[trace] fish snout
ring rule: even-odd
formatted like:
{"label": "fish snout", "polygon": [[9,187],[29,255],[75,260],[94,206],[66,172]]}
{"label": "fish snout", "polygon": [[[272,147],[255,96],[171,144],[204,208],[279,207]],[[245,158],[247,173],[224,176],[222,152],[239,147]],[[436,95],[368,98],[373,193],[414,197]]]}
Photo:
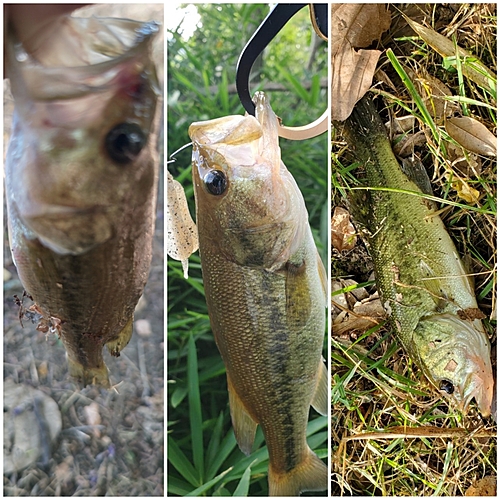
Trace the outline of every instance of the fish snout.
{"label": "fish snout", "polygon": [[466,410],[472,399],[475,399],[481,413],[484,418],[490,416],[492,407],[494,391],[494,380],[489,356],[485,359],[475,356],[471,356],[469,360],[471,365],[475,368],[470,372],[465,380],[465,383],[459,388],[461,397],[461,401],[459,402],[459,406],[462,411]]}

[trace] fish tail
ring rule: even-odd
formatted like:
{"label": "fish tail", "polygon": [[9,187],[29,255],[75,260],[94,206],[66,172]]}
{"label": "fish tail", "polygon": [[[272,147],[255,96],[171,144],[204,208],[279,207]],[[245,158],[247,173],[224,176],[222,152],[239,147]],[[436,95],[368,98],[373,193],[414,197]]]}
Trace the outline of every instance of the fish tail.
{"label": "fish tail", "polygon": [[90,384],[100,385],[105,388],[109,388],[110,386],[108,370],[103,361],[100,366],[94,367],[86,367],[77,361],[73,360],[70,356],[67,356],[69,371],[70,376],[78,380],[79,383],[84,387]]}
{"label": "fish tail", "polygon": [[269,467],[269,496],[297,496],[304,491],[319,491],[326,490],[328,477],[326,464],[309,448],[305,459],[289,472],[281,472],[273,471],[271,463]]}

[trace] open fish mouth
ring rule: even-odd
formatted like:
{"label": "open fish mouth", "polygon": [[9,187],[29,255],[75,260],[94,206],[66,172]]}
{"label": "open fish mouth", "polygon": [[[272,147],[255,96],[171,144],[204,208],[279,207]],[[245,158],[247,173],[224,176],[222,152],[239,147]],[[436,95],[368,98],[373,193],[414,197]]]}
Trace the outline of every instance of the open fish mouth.
{"label": "open fish mouth", "polygon": [[459,388],[462,398],[461,402],[459,404],[459,408],[465,412],[472,400],[474,398],[483,417],[488,417],[491,413],[494,391],[494,381],[491,375],[491,368],[489,374],[483,360],[473,360],[480,368],[483,364],[485,368],[476,372],[470,373],[462,387]]}
{"label": "open fish mouth", "polygon": [[[68,16],[62,18],[57,31],[46,42],[42,49],[37,50],[35,59],[26,53],[20,44],[9,44],[8,58],[16,61],[16,66],[9,66],[10,77],[17,76],[33,99],[46,101],[81,97],[97,90],[104,90],[114,83],[119,74],[119,66],[133,59],[140,61],[146,48],[159,31],[160,25],[155,22],[140,22],[124,19],[98,18],[99,17],[83,18]],[[70,43],[76,44],[71,48],[67,48]],[[9,33],[10,38],[15,38],[13,34]]]}

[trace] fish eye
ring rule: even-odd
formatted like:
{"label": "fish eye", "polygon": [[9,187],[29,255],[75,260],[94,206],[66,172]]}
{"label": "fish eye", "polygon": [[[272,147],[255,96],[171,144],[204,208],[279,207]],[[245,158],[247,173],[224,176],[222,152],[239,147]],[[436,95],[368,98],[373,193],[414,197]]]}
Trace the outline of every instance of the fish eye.
{"label": "fish eye", "polygon": [[224,194],[227,189],[227,178],[224,172],[220,170],[215,169],[209,171],[205,176],[203,180],[208,191],[212,194],[218,196]]}
{"label": "fish eye", "polygon": [[454,390],[454,385],[451,381],[444,379],[440,381],[439,389],[442,391],[446,392],[448,394],[453,394]]}
{"label": "fish eye", "polygon": [[125,122],[115,126],[109,131],[105,139],[105,147],[109,157],[117,163],[122,164],[126,164],[132,162],[139,154],[146,143],[146,136],[138,124]]}

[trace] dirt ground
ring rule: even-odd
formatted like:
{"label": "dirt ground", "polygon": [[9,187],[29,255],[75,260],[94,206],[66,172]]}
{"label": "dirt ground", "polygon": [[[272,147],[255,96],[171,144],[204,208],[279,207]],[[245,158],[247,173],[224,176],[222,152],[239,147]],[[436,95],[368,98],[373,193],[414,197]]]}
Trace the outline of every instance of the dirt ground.
{"label": "dirt ground", "polygon": [[[51,444],[43,422],[34,428],[25,428],[27,434],[39,434],[39,443],[43,452],[34,465],[4,475],[4,496],[163,496],[164,426],[164,326],[163,191],[163,178],[161,177],[152,265],[148,282],[136,311],[133,338],[117,359],[104,352],[114,390],[106,390],[91,386],[80,390],[69,378],[64,348],[55,335],[48,336],[35,330],[35,325],[24,319],[24,329],[20,323],[13,295],[21,297],[23,290],[11,258],[7,240],[7,230],[4,222],[4,386],[14,384],[29,393],[33,387],[54,400],[62,417],[62,429]],[[141,15],[135,15],[123,6],[114,6],[115,11],[97,10],[99,14],[163,21],[162,5],[151,6],[141,5]],[[14,438],[8,433],[19,413],[33,411],[29,405],[13,412],[4,412],[4,457]]]}

